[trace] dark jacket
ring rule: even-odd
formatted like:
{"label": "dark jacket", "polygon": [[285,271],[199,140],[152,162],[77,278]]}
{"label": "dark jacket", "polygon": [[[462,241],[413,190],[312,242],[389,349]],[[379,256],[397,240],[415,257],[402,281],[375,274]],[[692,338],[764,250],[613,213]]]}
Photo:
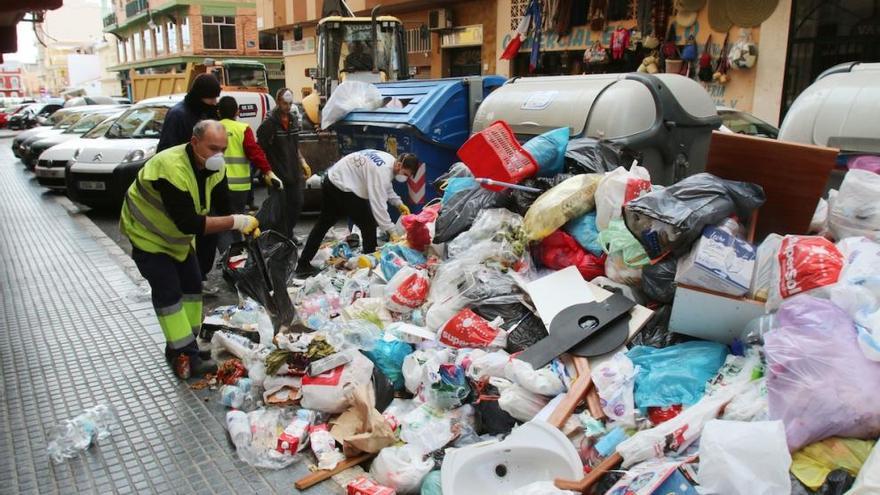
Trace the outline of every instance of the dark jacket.
{"label": "dark jacket", "polygon": [[298,139],[301,128],[301,124],[298,114],[289,113],[289,125],[287,129],[283,127],[276,107],[266,118],[257,129],[257,141],[264,151],[274,173],[285,183],[285,188],[289,185],[300,187],[304,184],[302,168],[299,161],[298,144]]}
{"label": "dark jacket", "polygon": [[219,119],[216,107],[206,105],[199,100],[188,95],[185,99],[172,107],[166,114],[156,152],[181,144],[189,142],[192,136],[193,128],[199,121],[206,119]]}

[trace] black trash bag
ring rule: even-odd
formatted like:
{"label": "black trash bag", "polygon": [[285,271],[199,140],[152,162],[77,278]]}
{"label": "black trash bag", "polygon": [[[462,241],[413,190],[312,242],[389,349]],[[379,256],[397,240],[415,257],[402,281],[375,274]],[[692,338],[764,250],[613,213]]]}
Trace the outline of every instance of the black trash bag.
{"label": "black trash bag", "polygon": [[669,323],[671,315],[671,305],[662,305],[655,309],[652,316],[642,329],[634,335],[629,344],[630,347],[641,345],[659,348],[663,348],[696,339],[685,335],[674,333],[669,330]]}
{"label": "black trash bag", "polygon": [[500,316],[504,322],[500,327],[508,332],[506,351],[510,353],[521,352],[546,337],[548,333],[541,319],[521,302],[502,304],[481,304],[471,307],[474,312],[487,320],[491,321]]}
{"label": "black trash bag", "polygon": [[565,161],[564,171],[569,174],[602,173],[610,171],[621,166],[627,166],[639,157],[621,145],[607,140],[599,140],[586,137],[569,140],[564,157]]}
{"label": "black trash bag", "polygon": [[815,491],[812,490],[804,485],[792,474],[790,474],[791,482],[792,486],[791,495],[844,495],[851,488],[856,478],[843,469],[837,469],[830,472],[826,478],[825,482]]}
{"label": "black trash bag", "polygon": [[509,201],[509,193],[492,191],[481,187],[477,187],[458,192],[450,198],[443,205],[435,224],[435,234],[433,242],[438,244],[450,241],[471,227],[478,213],[485,209],[505,207]]}
{"label": "black trash bag", "polygon": [[[232,244],[224,261],[223,274],[225,279],[236,286],[239,292],[255,300],[264,307],[272,320],[276,333],[283,327],[291,325],[296,316],[296,312],[287,291],[287,280],[298,258],[297,249],[293,242],[278,232],[268,230],[256,239],[251,238],[245,241]],[[245,252],[249,253],[243,265],[236,269],[230,267],[229,259]]]}
{"label": "black trash bag", "polygon": [[512,190],[510,194],[511,196],[511,204],[509,209],[515,213],[524,216],[526,212],[541,194],[569,178],[573,175],[564,172],[553,177],[544,177],[530,178],[523,180],[520,184],[524,186],[540,189],[540,192],[532,192],[520,190]]}
{"label": "black trash bag", "polygon": [[282,189],[270,188],[268,197],[264,201],[255,215],[258,221],[261,230],[269,230],[281,233],[285,235],[290,232],[288,218],[286,191]]}
{"label": "black trash bag", "polygon": [[608,493],[613,486],[624,476],[625,472],[620,470],[613,470],[607,472],[598,480],[591,493],[602,494]]}
{"label": "black trash bag", "polygon": [[381,370],[378,366],[373,366],[372,381],[375,399],[375,409],[382,413],[394,399],[394,389],[393,384]]}
{"label": "black trash bag", "polygon": [[647,297],[651,300],[666,304],[671,304],[675,296],[676,286],[675,279],[677,268],[677,259],[668,258],[652,265],[646,265],[642,270],[642,290]]}
{"label": "black trash bag", "polygon": [[500,408],[498,401],[500,394],[499,390],[494,386],[489,384],[487,380],[476,384],[475,388],[479,389],[478,397],[473,404],[475,415],[476,431],[478,435],[489,434],[494,435],[510,433],[512,429],[516,426],[517,422],[510,414]]}
{"label": "black trash bag", "polygon": [[706,225],[714,225],[735,213],[740,219],[747,219],[753,211],[764,203],[765,195],[762,187],[753,183],[725,180],[708,173],[701,173],[686,178],[670,186],[652,191],[629,202],[624,207],[624,219],[627,227],[645,249],[651,259],[658,259],[670,253],[679,256],[688,251]]}

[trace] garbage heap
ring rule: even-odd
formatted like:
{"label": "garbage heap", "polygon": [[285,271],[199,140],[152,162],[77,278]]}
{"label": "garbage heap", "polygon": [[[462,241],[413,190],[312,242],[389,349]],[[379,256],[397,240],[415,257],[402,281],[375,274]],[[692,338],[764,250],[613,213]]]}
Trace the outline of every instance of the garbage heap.
{"label": "garbage heap", "polygon": [[[216,331],[212,340],[218,358],[228,357],[218,374],[220,400],[231,408],[226,423],[241,460],[262,468],[281,468],[298,461],[315,463],[316,473],[296,484],[301,489],[357,463],[369,471],[346,485],[349,494],[607,493],[620,494],[734,494],[880,493],[880,333],[880,176],[861,170],[849,171],[838,194],[817,210],[816,235],[771,235],[755,246],[750,233],[765,195],[759,186],[698,173],[668,187],[653,186],[648,172],[609,142],[569,142],[564,132],[538,136],[501,161],[498,175],[480,158],[457,164],[434,185],[444,192],[441,200],[399,220],[406,241],[385,244],[377,253],[361,253],[356,236],[341,234],[327,241],[313,262],[322,272],[286,288],[296,309],[297,322],[274,336],[260,305],[223,309],[209,318],[260,328],[262,332]],[[516,183],[516,187],[484,186],[482,177]],[[717,332],[718,321],[731,318],[742,322]]]}

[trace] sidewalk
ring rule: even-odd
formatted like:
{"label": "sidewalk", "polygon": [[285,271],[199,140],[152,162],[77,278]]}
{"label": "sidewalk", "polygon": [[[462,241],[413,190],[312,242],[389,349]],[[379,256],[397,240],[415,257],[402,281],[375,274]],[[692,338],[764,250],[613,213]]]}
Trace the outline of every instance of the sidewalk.
{"label": "sidewalk", "polygon": [[[120,249],[83,215],[76,213],[66,198],[43,190],[10,152],[11,139],[0,137],[0,324],[0,365],[4,382],[0,392],[0,493],[296,493],[292,482],[307,473],[308,460],[276,472],[254,469],[238,460],[223,428],[224,408],[215,402],[216,392],[196,393],[175,379],[162,358],[163,336],[144,292],[129,276],[132,266]],[[45,451],[50,429],[54,424],[101,402],[113,403],[121,420],[111,437],[79,457],[58,465],[52,464]],[[337,484],[328,482],[305,493],[343,493]]]}

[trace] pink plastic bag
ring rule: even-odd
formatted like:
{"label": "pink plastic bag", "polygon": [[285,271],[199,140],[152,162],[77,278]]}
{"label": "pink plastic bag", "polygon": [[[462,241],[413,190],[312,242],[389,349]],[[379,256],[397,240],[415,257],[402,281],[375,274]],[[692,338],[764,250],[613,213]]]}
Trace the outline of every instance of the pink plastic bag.
{"label": "pink plastic bag", "polygon": [[407,243],[415,250],[422,251],[432,242],[431,231],[428,225],[437,219],[441,205],[439,204],[427,206],[418,214],[414,214],[406,215],[401,218],[401,223],[406,232]]}
{"label": "pink plastic bag", "polygon": [[804,295],[784,302],[777,314],[776,327],[765,335],[766,373],[770,419],[781,419],[785,424],[787,441],[791,452],[831,436],[870,439],[880,434],[880,363],[868,360],[861,351],[857,339],[857,331],[850,317],[830,301]]}

